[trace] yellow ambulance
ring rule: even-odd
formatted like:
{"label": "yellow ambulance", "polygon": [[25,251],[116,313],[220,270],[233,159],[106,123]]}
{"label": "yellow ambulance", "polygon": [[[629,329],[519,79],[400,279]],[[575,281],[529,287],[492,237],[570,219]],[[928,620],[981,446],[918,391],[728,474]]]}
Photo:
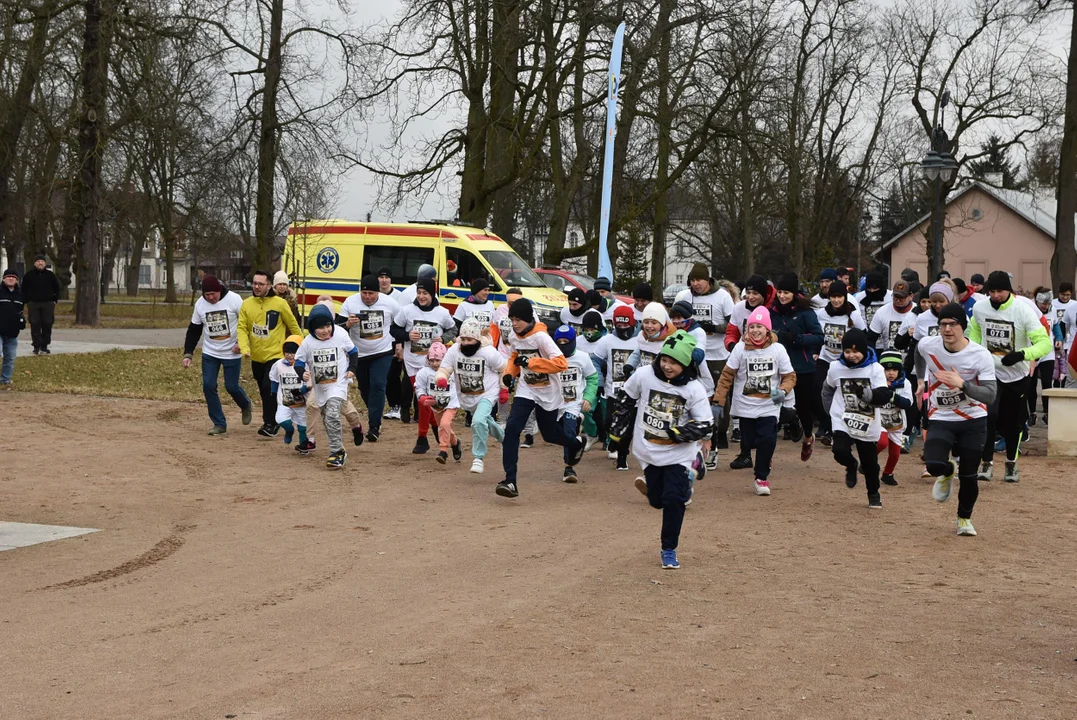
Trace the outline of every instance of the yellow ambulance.
{"label": "yellow ambulance", "polygon": [[551,331],[559,325],[560,310],[568,304],[566,294],[548,287],[518,254],[500,238],[481,229],[454,225],[415,223],[366,223],[343,220],[310,220],[290,226],[280,266],[289,274],[303,313],[323,294],[328,294],[338,303],[358,292],[361,278],[368,274],[376,274],[381,267],[388,267],[395,287],[402,289],[414,283],[420,265],[429,264],[436,268],[438,276],[439,302],[452,313],[458,304],[466,300],[472,280],[485,277],[491,284],[490,299],[499,305],[504,303],[507,289],[517,286],[534,305],[537,320],[546,324]]}

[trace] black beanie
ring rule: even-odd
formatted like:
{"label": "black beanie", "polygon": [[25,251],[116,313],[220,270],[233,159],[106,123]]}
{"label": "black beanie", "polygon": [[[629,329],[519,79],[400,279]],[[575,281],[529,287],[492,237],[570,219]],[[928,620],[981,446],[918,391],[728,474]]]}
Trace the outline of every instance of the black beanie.
{"label": "black beanie", "polygon": [[828,288],[828,297],[840,296],[845,297],[848,295],[848,289],[846,283],[840,280],[834,280]]}
{"label": "black beanie", "polygon": [[435,281],[431,278],[424,278],[417,280],[416,285],[417,289],[424,289],[432,296],[436,297],[436,290]]}
{"label": "black beanie", "polygon": [[1008,273],[1000,270],[990,272],[985,287],[987,291],[996,290],[1005,290],[1013,292],[1011,281]]}
{"label": "black beanie", "polygon": [[533,307],[531,301],[525,298],[519,298],[513,302],[510,306],[508,314],[510,318],[522,320],[528,323],[533,323],[535,319]]}
{"label": "black beanie", "polygon": [[596,291],[600,290],[611,291],[612,287],[611,282],[608,278],[600,277],[595,280],[593,287]]}
{"label": "black beanie", "polygon": [[380,288],[378,279],[375,275],[369,274],[362,278],[360,286],[360,291],[369,291],[378,292]]}
{"label": "black beanie", "polygon": [[585,306],[590,307],[594,307],[600,305],[602,302],[603,298],[597,290],[592,289],[586,292],[585,299]]}
{"label": "black beanie", "polygon": [[604,327],[604,322],[601,313],[595,310],[589,310],[584,313],[581,325],[584,330],[593,329],[598,329]]}
{"label": "black beanie", "polygon": [[477,278],[471,282],[471,292],[473,295],[490,288],[490,283],[484,278]]}
{"label": "black beanie", "polygon": [[883,275],[878,272],[873,271],[866,274],[865,279],[865,290],[874,288],[877,289],[885,289],[885,281]]}
{"label": "black beanie", "polygon": [[586,296],[584,291],[577,287],[575,287],[568,291],[567,296],[568,301],[578,303],[582,305],[586,300]]}
{"label": "black beanie", "polygon": [[635,288],[633,292],[633,298],[642,300],[653,301],[653,292],[651,286],[647,283],[640,283]]}
{"label": "black beanie", "polygon": [[842,338],[842,350],[852,349],[858,351],[866,357],[868,353],[868,344],[867,337],[864,331],[854,327],[847,329]]}
{"label": "black beanie", "polygon": [[957,303],[951,302],[946,305],[937,312],[937,317],[940,323],[944,319],[950,319],[955,320],[959,323],[963,330],[967,328],[968,318],[966,311],[963,306]]}
{"label": "black beanie", "polygon": [[799,281],[797,275],[794,273],[785,273],[779,277],[775,283],[776,290],[796,293],[799,288]]}
{"label": "black beanie", "polygon": [[767,294],[768,284],[765,278],[760,275],[751,275],[746,281],[744,285],[745,289],[754,291],[763,296],[766,297]]}

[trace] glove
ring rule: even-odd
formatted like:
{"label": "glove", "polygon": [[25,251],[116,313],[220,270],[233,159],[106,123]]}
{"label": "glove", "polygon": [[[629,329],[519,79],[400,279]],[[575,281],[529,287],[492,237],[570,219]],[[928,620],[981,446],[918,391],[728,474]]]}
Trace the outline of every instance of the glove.
{"label": "glove", "polygon": [[775,405],[783,405],[785,398],[785,393],[777,386],[772,386],[770,393],[770,397],[772,401]]}
{"label": "glove", "polygon": [[697,321],[699,326],[703,329],[706,334],[714,334],[716,331],[715,325],[708,321]]}
{"label": "glove", "polygon": [[436,403],[434,396],[424,395],[419,398],[418,402],[420,406],[428,408],[432,408]]}
{"label": "glove", "polygon": [[794,333],[788,330],[780,330],[777,334],[778,341],[784,345],[791,345],[795,342],[796,338]]}
{"label": "glove", "polygon": [[525,356],[517,356],[514,361],[515,366],[523,368],[528,368],[530,358]]}
{"label": "glove", "polygon": [[449,386],[448,379],[444,377],[438,377],[436,381],[436,387],[441,390],[447,390]]}
{"label": "glove", "polygon": [[503,387],[508,391],[512,390],[514,386],[515,382],[515,377],[510,374],[505,374],[502,379]]}
{"label": "glove", "polygon": [[509,389],[504,387],[499,390],[498,400],[499,404],[506,404],[509,399]]}
{"label": "glove", "polygon": [[688,440],[682,436],[679,428],[675,427],[672,427],[667,430],[667,434],[671,440],[675,443],[681,443],[688,442]]}
{"label": "glove", "polygon": [[629,364],[624,364],[622,367],[623,376],[626,380],[632,375],[636,368]]}
{"label": "glove", "polygon": [[692,421],[684,425],[668,429],[667,434],[673,442],[678,443],[694,442],[702,440],[708,436],[713,430],[713,426],[711,423],[702,421]]}
{"label": "glove", "polygon": [[1017,364],[1025,360],[1023,352],[1019,351],[1015,351],[1009,353],[1002,358],[1001,363],[1005,366],[1009,367]]}

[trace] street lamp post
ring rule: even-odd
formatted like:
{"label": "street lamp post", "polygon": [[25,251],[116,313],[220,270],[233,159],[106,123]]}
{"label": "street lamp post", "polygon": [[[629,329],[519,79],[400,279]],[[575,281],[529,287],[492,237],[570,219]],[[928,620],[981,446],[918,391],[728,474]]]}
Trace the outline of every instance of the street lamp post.
{"label": "street lamp post", "polygon": [[957,163],[948,151],[949,140],[940,122],[935,128],[932,140],[932,150],[927,153],[920,164],[926,178],[934,183],[934,199],[932,213],[932,244],[931,267],[928,274],[932,280],[944,269],[944,255],[943,242],[945,213],[942,203],[942,186],[952,178],[957,169]]}

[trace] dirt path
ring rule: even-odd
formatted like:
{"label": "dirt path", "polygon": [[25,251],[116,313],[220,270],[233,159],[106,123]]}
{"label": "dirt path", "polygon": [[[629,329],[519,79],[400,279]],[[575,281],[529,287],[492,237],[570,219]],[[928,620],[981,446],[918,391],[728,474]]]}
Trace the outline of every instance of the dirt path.
{"label": "dirt path", "polygon": [[[603,456],[586,457],[580,486],[562,485],[557,451],[547,446],[522,451],[521,498],[513,503],[494,496],[500,452],[493,447],[485,476],[409,454],[415,425],[387,424],[382,442],[355,450],[340,474],[275,442],[256,439],[253,427],[207,439],[202,406],[11,393],[0,397],[0,411],[10,421],[0,440],[0,519],[99,528],[104,532],[0,553],[0,608],[4,662],[0,664],[0,706],[10,718],[658,718],[1074,718],[1077,714],[1074,583],[1077,572],[1073,462],[1026,457],[1020,485],[984,484],[975,517],[979,538],[954,536],[955,501],[936,506],[911,455],[897,469],[901,487],[884,489],[884,511],[868,511],[862,488],[847,490],[824,448],[806,465],[782,442],[770,499],[751,495],[749,474],[723,470],[700,484],[682,536],[681,571],[662,571],[657,564],[660,517]],[[19,425],[13,417],[45,418]]]}

